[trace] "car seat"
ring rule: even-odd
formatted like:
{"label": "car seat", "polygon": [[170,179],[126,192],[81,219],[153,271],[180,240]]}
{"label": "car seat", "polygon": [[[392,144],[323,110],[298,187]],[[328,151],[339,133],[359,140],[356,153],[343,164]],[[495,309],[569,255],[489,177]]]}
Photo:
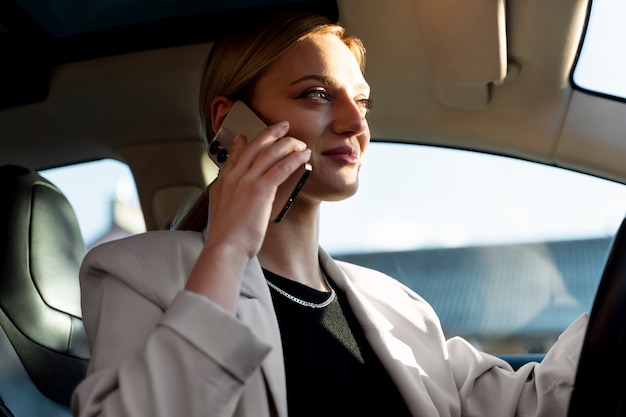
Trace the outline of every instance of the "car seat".
{"label": "car seat", "polygon": [[81,312],[78,274],[85,248],[76,216],[69,202],[60,190],[33,170],[13,165],[0,166],[0,191],[3,195],[0,207],[0,306],[0,416],[27,417],[71,416],[69,405],[73,389],[85,375],[89,353]]}

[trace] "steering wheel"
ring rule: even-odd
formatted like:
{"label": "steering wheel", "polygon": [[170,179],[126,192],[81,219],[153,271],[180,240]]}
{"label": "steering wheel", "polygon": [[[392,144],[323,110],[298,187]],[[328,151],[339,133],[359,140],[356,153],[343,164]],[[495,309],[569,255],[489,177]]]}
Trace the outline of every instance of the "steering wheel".
{"label": "steering wheel", "polygon": [[584,339],[574,387],[569,406],[568,417],[583,417],[594,416],[609,417],[626,415],[626,333],[626,219],[624,219],[613,240],[589,317],[588,325]]}

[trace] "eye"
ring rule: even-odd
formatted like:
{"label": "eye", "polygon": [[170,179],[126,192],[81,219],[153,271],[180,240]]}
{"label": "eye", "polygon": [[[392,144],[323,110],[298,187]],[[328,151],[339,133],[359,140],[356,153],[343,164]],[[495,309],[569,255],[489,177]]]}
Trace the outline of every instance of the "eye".
{"label": "eye", "polygon": [[298,98],[309,98],[318,100],[331,101],[332,98],[330,94],[326,90],[322,89],[311,89],[313,90],[308,90],[301,94]]}
{"label": "eye", "polygon": [[369,98],[363,98],[357,100],[358,105],[362,107],[366,112],[370,111],[373,107],[373,99]]}

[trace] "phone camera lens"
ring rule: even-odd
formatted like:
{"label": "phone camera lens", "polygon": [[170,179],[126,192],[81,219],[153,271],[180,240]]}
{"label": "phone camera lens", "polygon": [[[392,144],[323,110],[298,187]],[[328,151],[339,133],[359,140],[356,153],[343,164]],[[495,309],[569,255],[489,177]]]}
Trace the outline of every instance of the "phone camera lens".
{"label": "phone camera lens", "polygon": [[228,152],[224,149],[222,148],[218,151],[217,156],[217,161],[220,163],[224,163],[226,160],[228,156]]}
{"label": "phone camera lens", "polygon": [[214,154],[218,153],[219,150],[222,149],[221,144],[216,140],[215,140],[211,142],[209,148],[209,153],[214,155]]}

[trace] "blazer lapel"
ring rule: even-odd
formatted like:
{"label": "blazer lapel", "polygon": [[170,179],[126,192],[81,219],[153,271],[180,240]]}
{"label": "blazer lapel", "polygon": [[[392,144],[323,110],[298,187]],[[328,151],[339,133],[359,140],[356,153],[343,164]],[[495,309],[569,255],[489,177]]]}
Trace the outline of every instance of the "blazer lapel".
{"label": "blazer lapel", "polygon": [[258,260],[254,258],[248,264],[242,281],[237,315],[243,323],[247,323],[260,339],[271,345],[272,349],[261,365],[261,370],[267,382],[269,393],[273,400],[279,416],[287,417],[286,400],[286,385],[281,338],[277,320],[273,306],[270,293]]}
{"label": "blazer lapel", "polygon": [[326,272],[337,286],[344,292],[357,319],[363,328],[366,337],[372,348],[395,383],[411,412],[415,416],[419,415],[438,416],[439,412],[431,401],[426,401],[430,396],[423,379],[428,377],[416,361],[415,345],[408,343],[395,335],[397,331],[391,332],[397,324],[389,322],[354,285],[346,274],[332,258],[320,249],[320,261]]}

